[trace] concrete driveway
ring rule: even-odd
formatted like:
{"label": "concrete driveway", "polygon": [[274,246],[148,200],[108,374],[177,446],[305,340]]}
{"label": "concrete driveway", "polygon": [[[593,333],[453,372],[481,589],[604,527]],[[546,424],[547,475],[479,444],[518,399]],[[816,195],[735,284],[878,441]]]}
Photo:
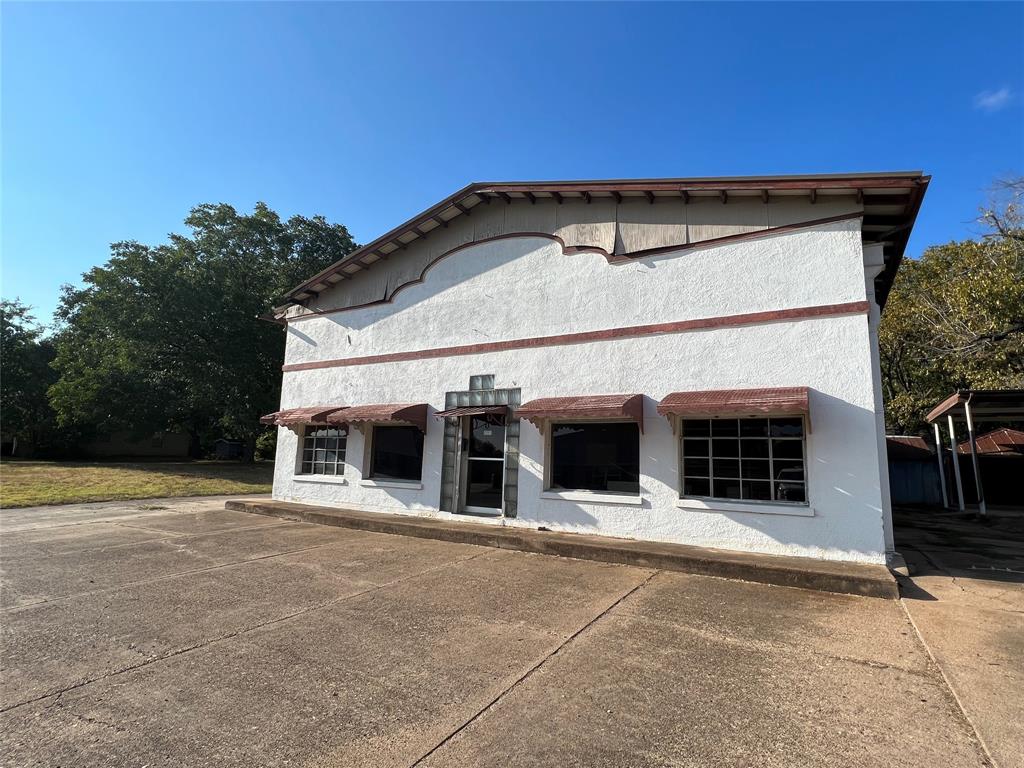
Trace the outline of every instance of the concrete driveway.
{"label": "concrete driveway", "polygon": [[220,500],[152,501],[4,512],[3,520],[3,667],[0,714],[5,766],[470,766],[969,766],[989,764],[973,730],[898,601],[836,595],[292,522],[222,510]]}
{"label": "concrete driveway", "polygon": [[996,509],[983,521],[956,512],[897,510],[895,516],[897,546],[907,559],[913,577],[900,580],[905,606],[995,763],[1006,768],[1024,768],[1024,510]]}

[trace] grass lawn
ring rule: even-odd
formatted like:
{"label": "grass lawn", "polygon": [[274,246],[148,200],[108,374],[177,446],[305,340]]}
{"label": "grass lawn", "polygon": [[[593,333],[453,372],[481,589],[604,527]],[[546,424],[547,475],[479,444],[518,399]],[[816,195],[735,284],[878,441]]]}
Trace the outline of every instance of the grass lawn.
{"label": "grass lawn", "polygon": [[264,462],[249,465],[232,462],[197,461],[193,462],[108,463],[84,462],[5,461],[0,466],[0,504],[2,508],[112,500],[183,496],[270,493],[274,463]]}

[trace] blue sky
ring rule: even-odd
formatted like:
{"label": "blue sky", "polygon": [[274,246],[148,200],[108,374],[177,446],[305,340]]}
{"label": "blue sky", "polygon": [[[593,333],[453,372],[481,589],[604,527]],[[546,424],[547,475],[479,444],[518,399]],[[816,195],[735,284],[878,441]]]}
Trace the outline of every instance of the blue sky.
{"label": "blue sky", "polygon": [[261,199],[283,215],[320,213],[347,226],[364,243],[472,180],[729,175],[923,169],[934,176],[909,251],[976,233],[971,221],[993,178],[1024,171],[1024,4],[547,4],[447,4],[155,3],[69,4],[4,2],[2,6],[2,294],[34,304],[40,319],[49,320],[61,286],[107,258],[112,241],[162,242],[196,203],[224,201],[246,211]]}

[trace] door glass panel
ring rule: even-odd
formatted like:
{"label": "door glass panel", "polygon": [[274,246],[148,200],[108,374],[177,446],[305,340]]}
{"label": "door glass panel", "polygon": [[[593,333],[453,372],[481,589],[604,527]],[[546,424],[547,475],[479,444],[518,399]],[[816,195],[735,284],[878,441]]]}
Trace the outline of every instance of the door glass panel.
{"label": "door glass panel", "polygon": [[468,417],[468,438],[466,445],[465,505],[474,508],[485,508],[500,511],[502,505],[504,466],[505,424],[503,415],[486,414]]}
{"label": "door glass panel", "polygon": [[500,509],[502,496],[503,461],[468,461],[466,502],[467,506]]}
{"label": "door glass panel", "polygon": [[470,416],[470,435],[469,458],[502,458],[504,453],[505,429],[502,416],[497,415]]}

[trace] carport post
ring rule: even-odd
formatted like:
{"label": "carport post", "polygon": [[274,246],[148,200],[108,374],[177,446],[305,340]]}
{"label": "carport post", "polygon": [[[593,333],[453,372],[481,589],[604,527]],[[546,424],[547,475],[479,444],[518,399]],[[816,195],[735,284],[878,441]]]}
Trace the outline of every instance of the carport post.
{"label": "carport post", "polygon": [[944,471],[943,450],[941,440],[940,428],[938,422],[933,423],[935,439],[936,451],[941,488],[944,508],[950,507]]}
{"label": "carport post", "polygon": [[982,517],[987,515],[987,510],[986,506],[976,450],[975,433],[971,412],[969,397],[964,406],[970,447],[979,508],[979,513]]}
{"label": "carport post", "polygon": [[958,500],[960,512],[965,512],[965,505],[959,463],[953,418],[951,414],[947,415],[952,455],[952,460],[954,471]]}

